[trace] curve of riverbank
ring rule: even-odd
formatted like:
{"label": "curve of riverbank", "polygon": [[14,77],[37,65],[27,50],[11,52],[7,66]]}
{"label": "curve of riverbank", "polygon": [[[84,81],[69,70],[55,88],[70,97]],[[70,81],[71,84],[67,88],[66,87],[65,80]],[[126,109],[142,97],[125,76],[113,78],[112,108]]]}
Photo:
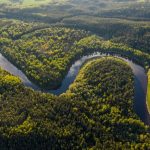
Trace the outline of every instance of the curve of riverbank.
{"label": "curve of riverbank", "polygon": [[[25,86],[30,87],[35,90],[39,90],[39,91],[51,93],[57,95],[59,95],[65,92],[69,87],[71,83],[73,83],[81,67],[87,60],[98,57],[103,57],[108,55],[104,54],[103,54],[99,52],[98,53],[94,53],[90,55],[81,57],[81,58],[74,63],[71,67],[68,73],[64,79],[60,87],[56,90],[52,90],[46,91],[42,89],[41,89],[30,81],[23,72],[16,67],[11,63],[1,54],[0,55],[0,67],[1,67],[5,70],[16,76],[19,76]],[[136,113],[144,123],[150,125],[150,115],[149,115],[146,103],[147,84],[147,76],[145,71],[144,68],[125,58],[116,55],[116,56],[113,57],[117,57],[123,59],[131,68],[134,74],[135,80],[135,95],[134,108]]]}
{"label": "curve of riverbank", "polygon": [[149,115],[150,113],[150,68],[147,75],[148,77],[147,90],[147,104]]}

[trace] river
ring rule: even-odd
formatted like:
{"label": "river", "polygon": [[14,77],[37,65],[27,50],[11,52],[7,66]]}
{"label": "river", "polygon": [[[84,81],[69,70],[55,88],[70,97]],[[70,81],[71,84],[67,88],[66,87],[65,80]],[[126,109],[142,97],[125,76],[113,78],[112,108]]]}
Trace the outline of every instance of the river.
{"label": "river", "polygon": [[[107,55],[100,53],[93,53],[92,55],[84,56],[75,62],[71,67],[68,73],[64,79],[61,85],[57,90],[53,90],[47,91],[41,89],[30,81],[23,72],[16,67],[11,63],[3,56],[0,53],[0,66],[5,70],[16,76],[19,76],[25,86],[33,88],[35,90],[40,90],[40,91],[52,93],[56,95],[59,95],[65,92],[69,87],[71,83],[73,83],[81,67],[86,60],[98,57],[103,57]],[[145,124],[150,125],[150,116],[147,109],[146,102],[147,84],[147,76],[145,71],[144,68],[125,58],[123,58],[119,56],[115,56],[113,57],[118,57],[122,59],[129,64],[134,74],[135,80],[135,91],[134,108],[136,113]]]}

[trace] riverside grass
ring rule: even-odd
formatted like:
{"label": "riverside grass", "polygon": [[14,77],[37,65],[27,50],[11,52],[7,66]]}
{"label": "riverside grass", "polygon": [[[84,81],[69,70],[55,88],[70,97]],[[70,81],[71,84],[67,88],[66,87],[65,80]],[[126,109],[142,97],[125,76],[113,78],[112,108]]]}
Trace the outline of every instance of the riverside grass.
{"label": "riverside grass", "polygon": [[147,105],[149,113],[150,113],[150,68],[147,75],[148,75],[148,80],[147,93]]}

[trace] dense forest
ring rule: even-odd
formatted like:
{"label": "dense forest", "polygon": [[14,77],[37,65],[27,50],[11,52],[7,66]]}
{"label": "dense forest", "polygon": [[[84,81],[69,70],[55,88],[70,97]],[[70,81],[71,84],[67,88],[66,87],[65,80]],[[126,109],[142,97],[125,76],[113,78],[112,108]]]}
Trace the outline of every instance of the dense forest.
{"label": "dense forest", "polygon": [[70,87],[66,94],[64,94],[58,97],[48,94],[44,94],[39,92],[35,92],[32,90],[24,87],[20,82],[18,78],[11,75],[6,72],[1,70],[0,77],[1,75],[0,86],[1,108],[0,119],[0,129],[1,137],[0,144],[1,148],[8,149],[27,149],[82,149],[80,148],[89,149],[100,149],[102,148],[107,149],[124,148],[128,149],[132,147],[133,149],[138,148],[148,148],[150,145],[150,134],[148,133],[149,127],[144,125],[138,118],[133,109],[134,89],[133,75],[130,67],[121,60],[109,57],[93,60],[83,66],[76,80]]}
{"label": "dense forest", "polygon": [[108,150],[125,149],[141,149],[148,150],[150,147],[150,127],[140,120],[134,109],[135,95],[135,78],[133,71],[127,63],[121,59],[115,57],[116,55],[130,60],[144,68],[148,78],[147,99],[147,106],[150,110],[150,49],[150,2],[146,0],[55,0],[0,0],[0,53],[10,62],[23,72],[29,80],[44,90],[55,90],[60,87],[70,68],[75,61],[97,52],[103,53],[111,55],[86,61],[82,66],[75,80],[66,92],[58,96],[50,93],[46,93],[28,88],[23,85],[21,79],[0,68],[0,149],[5,150],[31,150],[72,149]]}
{"label": "dense forest", "polygon": [[[16,65],[33,81],[40,86],[47,89],[55,89],[60,86],[62,81],[73,62],[77,59],[86,54],[90,54],[94,52],[101,52],[119,54],[131,59],[132,59],[143,66],[147,69],[150,64],[150,57],[147,53],[140,50],[134,49],[122,44],[114,43],[110,41],[105,41],[101,38],[87,31],[67,28],[61,27],[47,27],[44,29],[40,29],[34,30],[37,25],[18,23],[17,30],[13,23],[6,29],[7,22],[4,21],[4,27],[2,23],[0,44],[1,46],[0,52]],[[27,26],[26,30],[33,30],[33,32],[28,33],[29,32],[23,30]],[[27,33],[23,34],[22,31]],[[12,28],[14,32],[12,34]]]}

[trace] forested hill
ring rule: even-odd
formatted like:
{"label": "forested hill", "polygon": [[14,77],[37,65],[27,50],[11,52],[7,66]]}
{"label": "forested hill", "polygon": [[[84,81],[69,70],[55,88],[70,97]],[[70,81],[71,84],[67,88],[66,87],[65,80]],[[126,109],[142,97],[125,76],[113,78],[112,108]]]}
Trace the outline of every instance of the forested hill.
{"label": "forested hill", "polygon": [[121,149],[139,148],[147,149],[150,145],[150,136],[149,132],[150,128],[140,121],[133,109],[134,89],[133,75],[129,66],[121,60],[115,58],[107,57],[102,59],[93,60],[86,64],[81,70],[75,82],[70,87],[68,91],[59,97],[54,96],[50,94],[42,94],[26,88],[20,83],[19,79],[11,75],[4,71],[0,70],[0,103],[1,107],[0,112],[0,149],[11,149],[15,150],[24,149],[68,149]]}
{"label": "forested hill", "polygon": [[[0,57],[0,66],[6,59],[15,66],[33,83],[41,89],[41,91],[35,91],[33,89],[25,87],[19,78],[5,71],[7,65],[3,64],[4,68],[0,68],[0,150],[61,150],[79,150],[83,149],[96,150],[136,149],[149,150],[150,146],[150,127],[140,120],[140,118],[135,111],[134,105],[137,100],[135,95],[137,89],[141,89],[134,84],[139,81],[128,64],[121,59],[114,57],[116,55],[130,60],[139,65],[144,74],[149,76],[150,69],[150,0],[51,0],[0,0]],[[80,63],[85,55],[91,55],[94,53],[104,53],[110,55],[104,57],[91,59],[83,64],[75,80],[70,86],[66,92],[58,96],[48,93],[42,91],[59,89],[70,68],[75,62]],[[140,109],[144,105],[145,112],[140,112],[145,118],[146,107],[150,107],[149,77],[148,78],[148,86],[147,99],[138,99]],[[78,71],[78,65],[75,64],[75,70],[70,70],[73,72]],[[146,93],[139,91],[138,95],[144,93],[143,97],[146,97]],[[147,112],[146,116],[150,116]]]}
{"label": "forested hill", "polygon": [[108,17],[119,18],[123,18],[141,20],[149,20],[150,10],[150,5],[149,1],[123,1],[111,0],[107,1],[103,0],[54,0],[46,0],[42,1],[38,0],[39,1],[31,0],[27,0],[21,1],[20,3],[12,2],[8,1],[10,0],[3,1],[5,0],[0,0],[1,15],[2,17],[17,18],[25,20],[43,21],[51,23],[54,22],[60,22],[62,19],[75,16],[85,15],[89,15],[94,17],[98,16],[99,17],[105,17],[110,18]]}

